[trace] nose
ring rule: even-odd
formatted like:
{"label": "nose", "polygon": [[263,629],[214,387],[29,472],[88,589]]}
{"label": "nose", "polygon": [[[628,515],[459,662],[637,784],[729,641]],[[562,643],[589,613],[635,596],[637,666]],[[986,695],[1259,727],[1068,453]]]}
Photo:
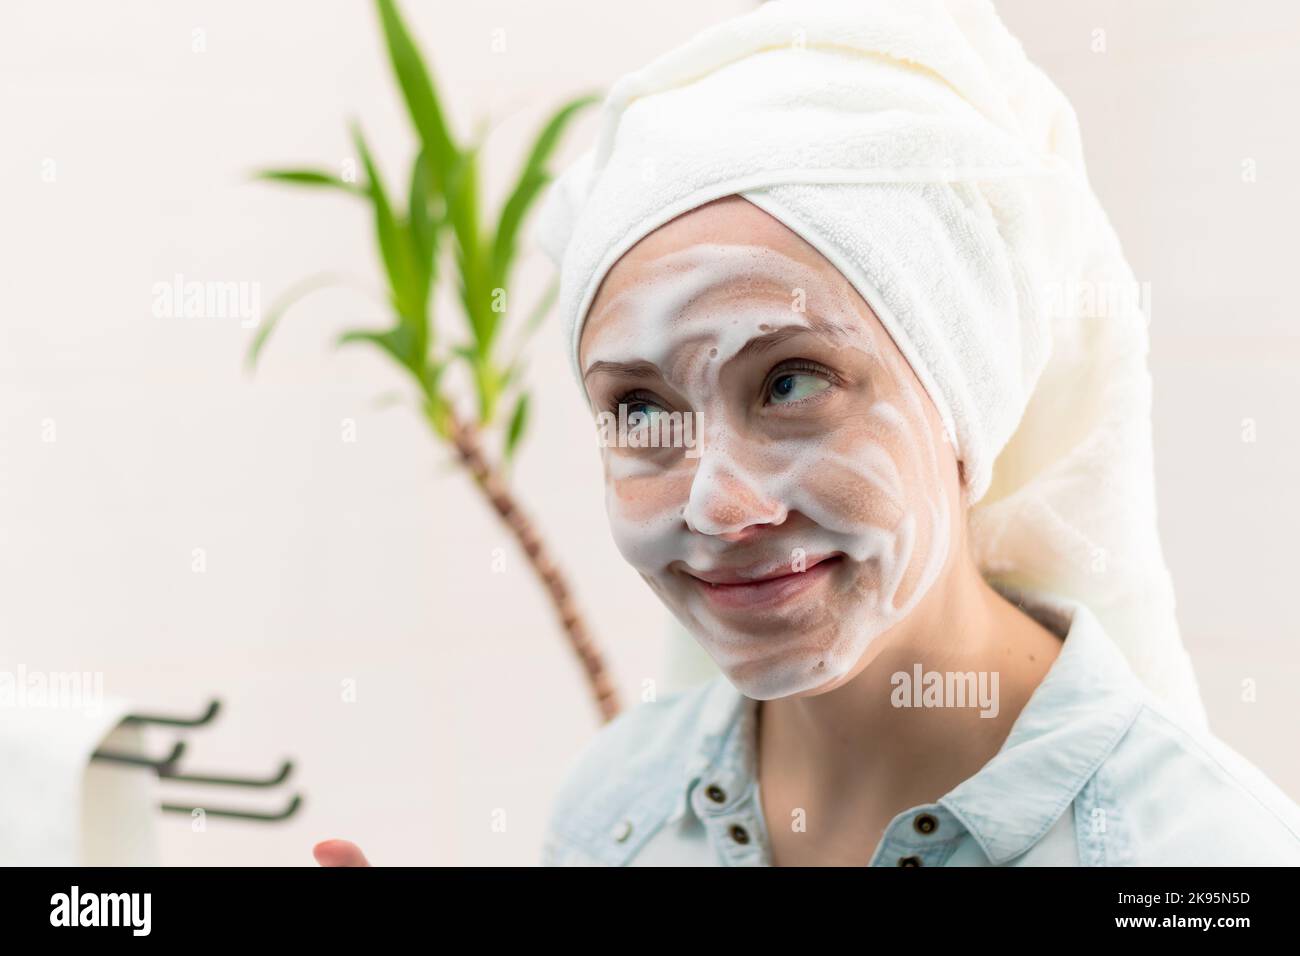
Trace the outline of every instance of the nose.
{"label": "nose", "polygon": [[706,450],[701,456],[692,484],[689,498],[683,517],[688,528],[698,533],[715,536],[730,542],[745,540],[765,525],[778,525],[785,521],[788,511],[780,502],[765,494],[759,485],[726,455]]}

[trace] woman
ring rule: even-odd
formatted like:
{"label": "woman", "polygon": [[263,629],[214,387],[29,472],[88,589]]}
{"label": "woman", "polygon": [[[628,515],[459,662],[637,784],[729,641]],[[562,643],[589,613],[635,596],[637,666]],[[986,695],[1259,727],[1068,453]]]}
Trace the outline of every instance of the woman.
{"label": "woman", "polygon": [[1300,809],[1252,765],[1210,735],[1173,613],[1173,594],[1155,530],[1145,318],[1125,292],[1136,284],[1086,178],[1073,110],[1028,60],[987,3],[775,2],[716,26],[619,81],[607,97],[598,142],[557,184],[544,211],[543,240],[561,268],[561,306],[575,372],[594,415],[631,421],[630,433],[602,441],[611,529],[620,551],[719,666],[717,678],[622,713],[578,757],[553,805],[544,861],[562,865],[1064,865],[1300,863]]}
{"label": "woman", "polygon": [[[1123,294],[1134,280],[1087,180],[1070,104],[1030,63],[986,2],[778,0],[716,26],[619,81],[606,99],[598,141],[552,188],[541,237],[561,269],[560,306],[572,364],[601,436],[611,528],[620,551],[720,668],[713,680],[621,713],[577,757],[552,808],[543,861],[550,865],[1067,865],[1300,863],[1300,808],[1243,758],[1210,734],[1174,616],[1172,589],[1155,528],[1145,318]],[[357,848],[335,840],[316,849],[323,864],[364,863]]]}
{"label": "woman", "polygon": [[[694,458],[672,445],[605,448],[610,517],[618,547],[724,671],[707,685],[626,711],[583,753],[556,802],[546,851],[548,864],[673,865],[1090,865],[1300,862],[1296,809],[1256,770],[1213,738],[1196,739],[1151,698],[1085,606],[1054,596],[1005,595],[982,578],[970,550],[962,466],[931,401],[877,317],[834,267],[792,231],[742,198],[731,196],[680,216],[639,242],[606,276],[580,340],[587,392],[593,407],[644,416],[643,433],[659,418],[685,409],[702,416],[703,447]],[[962,677],[919,692],[916,673]],[[807,313],[790,311],[791,288],[807,290]]]}

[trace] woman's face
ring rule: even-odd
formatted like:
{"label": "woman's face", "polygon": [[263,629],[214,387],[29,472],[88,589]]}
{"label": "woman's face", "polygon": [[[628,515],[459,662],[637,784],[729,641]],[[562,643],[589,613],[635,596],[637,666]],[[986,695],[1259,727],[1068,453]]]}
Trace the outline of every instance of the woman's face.
{"label": "woman's face", "polygon": [[868,305],[836,269],[798,235],[741,197],[729,197],[691,211],[653,232],[622,257],[602,282],[581,338],[579,357],[592,412],[633,416],[622,442],[611,428],[602,444],[608,515],[618,548],[740,691],[758,700],[829,690],[859,672],[872,641],[909,613],[945,569],[961,512],[958,466],[936,411],[910,367]]}

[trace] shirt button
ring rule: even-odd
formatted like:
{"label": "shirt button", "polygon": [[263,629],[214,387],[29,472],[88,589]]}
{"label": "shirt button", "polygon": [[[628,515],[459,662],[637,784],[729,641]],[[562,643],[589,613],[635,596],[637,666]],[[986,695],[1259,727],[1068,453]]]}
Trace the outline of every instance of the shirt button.
{"label": "shirt button", "polygon": [[611,835],[616,842],[623,842],[627,840],[631,833],[633,828],[631,821],[627,820],[623,820],[612,829]]}
{"label": "shirt button", "polygon": [[724,803],[726,799],[725,791],[720,787],[715,784],[708,787],[706,791],[707,796],[713,801],[717,803]]}
{"label": "shirt button", "polygon": [[731,836],[734,841],[740,844],[747,844],[750,839],[749,835],[744,827],[740,826],[739,823],[731,826],[729,831]]}
{"label": "shirt button", "polygon": [[916,856],[908,856],[904,857],[899,857],[898,866],[903,867],[920,867],[922,863],[920,858]]}
{"label": "shirt button", "polygon": [[914,829],[918,832],[924,834],[929,834],[935,831],[938,826],[938,820],[932,815],[928,813],[922,813],[915,817],[913,821]]}

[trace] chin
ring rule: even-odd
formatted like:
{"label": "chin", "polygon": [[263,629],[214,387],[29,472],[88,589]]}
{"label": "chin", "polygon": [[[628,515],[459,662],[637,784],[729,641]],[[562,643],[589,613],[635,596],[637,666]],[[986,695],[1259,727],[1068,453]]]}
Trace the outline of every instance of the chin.
{"label": "chin", "polygon": [[718,662],[720,668],[735,688],[747,697],[758,700],[769,700],[791,697],[814,696],[831,690],[840,685],[851,671],[856,661],[851,659],[837,661],[822,653],[813,652],[781,658],[769,658],[748,663]]}

